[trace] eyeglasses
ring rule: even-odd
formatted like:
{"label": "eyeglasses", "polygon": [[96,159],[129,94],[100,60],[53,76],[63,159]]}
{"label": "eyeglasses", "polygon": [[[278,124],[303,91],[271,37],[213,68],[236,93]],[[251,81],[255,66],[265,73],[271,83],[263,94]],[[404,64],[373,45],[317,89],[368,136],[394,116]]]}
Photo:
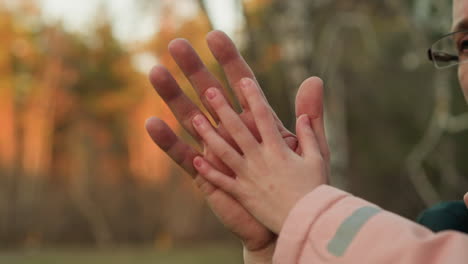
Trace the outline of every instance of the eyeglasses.
{"label": "eyeglasses", "polygon": [[434,43],[428,51],[428,55],[429,59],[433,62],[436,68],[441,69],[461,64],[468,62],[468,30],[463,31],[455,32],[446,35]]}

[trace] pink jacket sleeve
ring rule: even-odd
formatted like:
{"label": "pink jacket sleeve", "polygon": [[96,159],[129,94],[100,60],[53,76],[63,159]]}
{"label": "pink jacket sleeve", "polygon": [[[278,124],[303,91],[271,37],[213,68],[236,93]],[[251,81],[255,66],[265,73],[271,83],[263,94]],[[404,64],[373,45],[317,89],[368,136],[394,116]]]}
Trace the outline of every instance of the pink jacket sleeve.
{"label": "pink jacket sleeve", "polygon": [[273,262],[280,264],[313,263],[339,263],[420,264],[447,264],[468,263],[468,236],[462,233],[454,231],[446,231],[438,233],[434,233],[424,227],[395,214],[383,210],[373,204],[332,187],[324,185],[317,188],[300,200],[290,213],[279,236]]}

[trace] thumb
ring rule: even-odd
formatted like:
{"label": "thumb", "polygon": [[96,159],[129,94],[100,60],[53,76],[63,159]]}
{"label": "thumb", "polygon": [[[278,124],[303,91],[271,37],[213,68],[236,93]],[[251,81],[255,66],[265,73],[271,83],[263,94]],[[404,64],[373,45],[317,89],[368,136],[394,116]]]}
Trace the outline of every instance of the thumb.
{"label": "thumb", "polygon": [[322,157],[328,163],[330,159],[330,154],[325,132],[324,124],[323,111],[323,82],[320,78],[316,77],[310,77],[303,82],[300,87],[296,97],[296,117],[301,117],[299,116],[305,115],[309,116],[312,123],[311,125],[316,137]]}
{"label": "thumb", "polygon": [[308,158],[312,156],[317,156],[317,155],[321,156],[319,152],[319,148],[316,137],[313,130],[311,126],[311,122],[308,116],[304,114],[300,116],[297,120],[296,125],[296,132],[298,137],[299,143],[303,152],[304,157]]}

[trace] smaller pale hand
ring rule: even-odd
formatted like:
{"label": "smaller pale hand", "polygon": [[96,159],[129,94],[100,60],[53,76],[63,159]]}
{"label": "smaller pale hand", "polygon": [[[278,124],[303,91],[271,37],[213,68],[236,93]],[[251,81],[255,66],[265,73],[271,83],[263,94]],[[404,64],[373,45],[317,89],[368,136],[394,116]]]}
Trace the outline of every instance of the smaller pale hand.
{"label": "smaller pale hand", "polygon": [[275,233],[279,233],[289,212],[298,200],[318,186],[327,183],[327,166],[321,155],[319,147],[309,117],[305,115],[300,116],[297,121],[296,128],[299,144],[302,150],[300,155],[291,150],[285,143],[275,123],[274,117],[262,97],[261,90],[253,80],[246,78],[241,81],[241,91],[251,110],[261,138],[260,144],[217,89],[209,89],[204,93],[210,105],[219,117],[222,124],[243,153],[239,153],[219,135],[206,118],[202,115],[195,116],[192,121],[195,129],[211,151],[221,159],[235,173],[235,178],[229,176],[216,169],[206,160],[198,155],[194,160],[194,165],[200,174],[209,181],[234,197],[252,214],[261,222]]}

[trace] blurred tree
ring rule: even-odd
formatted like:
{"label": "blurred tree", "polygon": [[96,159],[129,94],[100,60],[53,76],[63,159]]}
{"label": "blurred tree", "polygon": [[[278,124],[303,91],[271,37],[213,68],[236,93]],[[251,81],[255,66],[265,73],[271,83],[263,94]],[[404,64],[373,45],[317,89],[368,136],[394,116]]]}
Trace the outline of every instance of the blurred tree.
{"label": "blurred tree", "polygon": [[[190,140],[174,119],[169,109],[151,88],[145,75],[135,70],[138,56],[147,56],[166,66],[186,93],[200,106],[200,100],[167,51],[167,44],[176,37],[185,37],[191,42],[211,71],[227,86],[225,79],[205,43],[205,35],[212,28],[202,0],[184,0],[183,4],[198,8],[193,12],[182,12],[179,1],[141,1],[145,14],[160,13],[159,31],[150,41],[125,47],[115,38],[111,23],[102,8],[87,34],[65,32],[60,24],[45,25],[33,0],[22,0],[15,10],[0,9],[0,196],[0,244],[36,246],[46,243],[76,242],[103,245],[122,242],[155,242],[157,247],[166,248],[182,240],[195,239],[224,238],[226,233],[206,207],[191,181],[151,141],[144,129],[144,120],[152,115],[162,118],[183,138]],[[237,0],[246,22],[236,41],[256,74],[269,100],[287,126],[294,126],[293,97],[301,81],[310,75],[318,75],[325,80],[327,127],[332,152],[333,184],[345,187],[352,192],[408,217],[413,217],[427,204],[439,199],[457,199],[462,194],[468,168],[463,158],[468,152],[463,146],[468,143],[466,113],[466,106],[459,91],[455,95],[449,88],[458,86],[454,74],[435,71],[429,63],[424,64],[426,47],[446,30],[451,4],[441,1],[365,1],[323,0],[319,1]]]}
{"label": "blurred tree", "polygon": [[[0,173],[3,177],[0,177],[0,215],[4,216],[0,218],[0,237],[8,237],[9,224],[12,220],[12,214],[15,205],[12,201],[11,196],[13,195],[14,183],[14,176],[17,163],[18,153],[17,125],[16,124],[17,120],[15,96],[12,63],[13,59],[10,52],[0,52],[0,96],[1,100],[0,107],[0,141]],[[2,8],[0,11],[0,32],[3,40],[0,44],[1,50],[6,51],[11,49],[15,40],[15,31],[12,16],[8,11]]]}
{"label": "blurred tree", "polygon": [[[115,39],[108,21],[98,21],[95,33],[87,38],[63,32],[60,26],[46,26],[41,23],[37,10],[28,5],[13,12],[4,11],[2,33],[11,34],[4,50],[11,49],[11,53],[1,53],[5,76],[2,80],[11,82],[2,84],[2,107],[6,116],[2,120],[6,133],[1,133],[1,168],[10,172],[4,177],[7,197],[2,197],[2,204],[10,205],[0,211],[8,221],[2,224],[2,229],[11,233],[10,241],[25,241],[40,240],[46,230],[51,228],[47,223],[50,209],[59,205],[46,201],[53,197],[47,192],[54,188],[54,183],[64,186],[69,182],[71,202],[80,216],[89,226],[96,242],[101,245],[108,244],[113,237],[108,218],[117,218],[123,204],[119,204],[115,209],[100,202],[103,197],[118,198],[112,190],[123,184],[128,176],[125,126],[127,121],[124,116],[129,108],[136,104],[141,96],[135,89],[130,89],[136,81],[145,78],[133,70],[130,56]],[[107,191],[99,192],[110,183],[114,183]],[[30,14],[27,20],[19,18],[26,13]]]}

